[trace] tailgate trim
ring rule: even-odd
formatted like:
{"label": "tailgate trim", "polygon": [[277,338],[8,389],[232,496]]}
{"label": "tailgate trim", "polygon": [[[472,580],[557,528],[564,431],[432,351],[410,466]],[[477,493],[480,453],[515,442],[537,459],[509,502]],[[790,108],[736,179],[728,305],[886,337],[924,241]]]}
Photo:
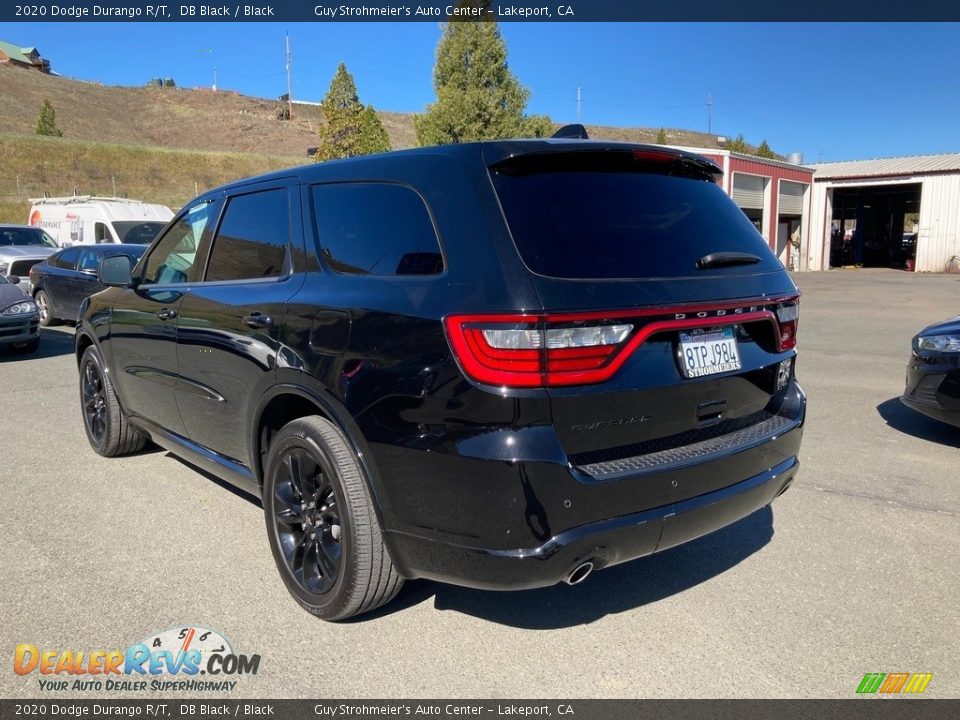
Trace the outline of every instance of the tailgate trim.
{"label": "tailgate trim", "polygon": [[673,470],[712,460],[721,455],[728,455],[752,448],[769,441],[801,425],[802,417],[788,417],[780,414],[746,428],[695,443],[661,451],[613,460],[575,466],[576,470],[589,476],[597,481],[610,481]]}

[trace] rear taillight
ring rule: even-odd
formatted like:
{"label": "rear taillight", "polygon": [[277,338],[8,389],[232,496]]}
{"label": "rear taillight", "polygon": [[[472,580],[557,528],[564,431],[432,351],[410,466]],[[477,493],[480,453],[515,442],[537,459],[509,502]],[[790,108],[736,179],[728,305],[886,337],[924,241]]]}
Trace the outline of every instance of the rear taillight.
{"label": "rear taillight", "polygon": [[795,347],[799,316],[799,305],[798,301],[795,300],[781,304],[776,307],[776,312],[779,328],[779,345],[781,350],[787,350]]}
{"label": "rear taillight", "polygon": [[451,347],[462,369],[473,380],[488,385],[523,388],[581,385],[606,381],[616,373],[634,350],[654,334],[676,330],[762,322],[767,322],[774,328],[777,346],[771,350],[783,351],[795,347],[798,306],[795,298],[762,302],[727,303],[717,306],[691,306],[591,313],[544,314],[456,315],[445,317],[444,322]]}
{"label": "rear taillight", "polygon": [[466,373],[475,380],[487,384],[514,387],[539,387],[594,383],[608,379],[619,366],[611,362],[634,329],[634,325],[622,322],[579,322],[575,321],[551,322],[547,316],[514,315],[490,316],[450,316],[445,321],[452,348]]}

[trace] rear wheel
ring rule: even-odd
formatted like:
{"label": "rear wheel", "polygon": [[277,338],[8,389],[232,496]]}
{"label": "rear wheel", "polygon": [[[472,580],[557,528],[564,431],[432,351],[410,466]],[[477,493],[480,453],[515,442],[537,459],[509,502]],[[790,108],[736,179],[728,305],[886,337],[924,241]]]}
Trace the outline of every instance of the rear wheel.
{"label": "rear wheel", "polygon": [[128,423],[118,401],[109,376],[104,370],[102,358],[95,346],[90,346],[83,353],[80,364],[80,389],[82,409],[85,430],[91,446],[98,454],[108,457],[120,456],[138,451],[144,447],[147,439],[142,433]]}
{"label": "rear wheel", "polygon": [[52,308],[48,296],[44,290],[38,290],[35,295],[35,300],[38,307],[40,323],[41,326],[46,327],[53,325],[58,324],[57,320],[52,314]]}
{"label": "rear wheel", "polygon": [[324,418],[313,416],[293,421],[282,428],[273,440],[269,454],[263,487],[263,504],[271,551],[287,589],[302,607],[325,620],[337,621],[375,609],[391,600],[401,588],[403,580],[394,566],[383,541],[382,531],[375,513],[363,470],[339,429]]}

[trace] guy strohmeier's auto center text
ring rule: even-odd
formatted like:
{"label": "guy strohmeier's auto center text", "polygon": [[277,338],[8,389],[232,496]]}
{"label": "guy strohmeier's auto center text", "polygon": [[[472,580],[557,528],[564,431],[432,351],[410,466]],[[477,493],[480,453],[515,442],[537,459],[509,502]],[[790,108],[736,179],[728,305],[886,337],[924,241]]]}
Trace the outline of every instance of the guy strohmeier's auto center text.
{"label": "guy strohmeier's auto center text", "polygon": [[[18,17],[78,19],[93,18],[193,19],[200,18],[269,18],[277,16],[272,4],[193,4],[125,6],[78,5],[38,3],[14,5],[14,15]],[[504,4],[498,4],[493,8],[463,7],[453,4],[441,5],[384,6],[342,5],[333,6],[315,5],[312,13],[316,18],[339,19],[345,18],[378,19],[460,18],[464,19],[489,17],[507,19],[573,17],[575,12],[572,6],[565,4],[535,7]]]}

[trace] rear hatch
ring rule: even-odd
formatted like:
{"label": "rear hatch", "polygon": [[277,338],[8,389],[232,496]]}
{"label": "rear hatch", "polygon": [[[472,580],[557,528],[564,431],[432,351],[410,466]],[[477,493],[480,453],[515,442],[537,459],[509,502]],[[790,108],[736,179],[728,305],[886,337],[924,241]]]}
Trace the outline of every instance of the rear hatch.
{"label": "rear hatch", "polygon": [[[528,269],[545,311],[536,318],[516,318],[512,326],[493,325],[484,337],[489,354],[506,361],[511,352],[527,352],[525,368],[541,372],[538,385],[548,387],[555,426],[573,468],[586,481],[614,479],[640,466],[618,466],[617,462],[644,456],[669,459],[690,446],[709,449],[716,439],[776,421],[785,392],[785,372],[792,372],[797,314],[797,289],[754,226],[715,182],[721,170],[699,156],[665,149],[578,143],[488,159],[492,181],[519,254]],[[716,478],[717,487],[745,478]]]}

